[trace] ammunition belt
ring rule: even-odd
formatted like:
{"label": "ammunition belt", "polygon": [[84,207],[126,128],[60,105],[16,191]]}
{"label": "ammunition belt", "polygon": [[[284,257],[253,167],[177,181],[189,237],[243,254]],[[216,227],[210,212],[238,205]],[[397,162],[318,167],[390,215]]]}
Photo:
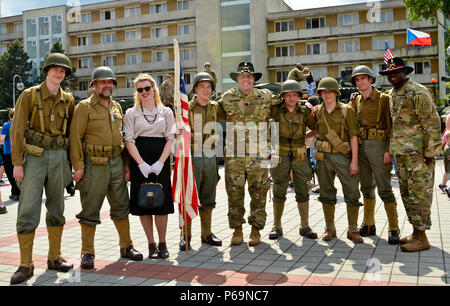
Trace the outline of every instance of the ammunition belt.
{"label": "ammunition belt", "polygon": [[[331,143],[325,140],[318,140],[315,142],[315,146],[318,152],[327,153],[336,153],[341,154],[343,153],[339,152],[333,147]],[[350,142],[343,142],[343,144],[348,145],[350,148]]]}
{"label": "ammunition belt", "polygon": [[374,128],[367,129],[363,127],[359,127],[359,135],[360,139],[365,140],[373,140],[386,141],[388,138],[388,134],[387,130],[382,130]]}
{"label": "ammunition belt", "polygon": [[83,152],[84,150],[86,156],[91,157],[99,157],[116,158],[121,155],[125,147],[123,144],[118,146],[104,146],[89,144],[83,143]]}
{"label": "ammunition belt", "polygon": [[26,129],[25,134],[25,139],[27,144],[34,145],[42,148],[46,150],[67,150],[69,146],[69,138],[65,137],[61,135],[53,137],[44,134],[30,129]]}

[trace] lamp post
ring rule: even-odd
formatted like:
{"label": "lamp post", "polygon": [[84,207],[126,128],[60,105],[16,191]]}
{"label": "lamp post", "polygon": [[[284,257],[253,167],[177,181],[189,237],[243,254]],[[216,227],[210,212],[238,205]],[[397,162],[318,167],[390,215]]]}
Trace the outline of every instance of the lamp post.
{"label": "lamp post", "polygon": [[22,91],[24,88],[25,87],[22,81],[20,76],[18,75],[14,75],[13,80],[13,108],[15,108],[15,99],[16,101],[15,92],[16,86],[15,81],[16,77],[18,77],[20,81],[17,85],[17,89],[20,91]]}

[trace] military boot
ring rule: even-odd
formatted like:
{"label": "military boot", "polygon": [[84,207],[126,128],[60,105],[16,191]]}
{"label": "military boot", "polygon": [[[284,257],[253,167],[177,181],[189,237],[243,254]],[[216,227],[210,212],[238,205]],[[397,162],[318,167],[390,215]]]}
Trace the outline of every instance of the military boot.
{"label": "military boot", "polygon": [[416,229],[413,229],[413,233],[408,236],[405,237],[400,239],[399,242],[400,245],[406,244],[410,242],[415,239],[415,238],[417,231]]}
{"label": "military boot", "polygon": [[[186,242],[188,250],[192,248],[190,247],[191,235],[191,222],[187,222],[183,227],[180,236],[179,250],[182,251],[186,251]],[[187,233],[187,240],[186,237],[186,231]]]}
{"label": "military boot", "polygon": [[86,269],[94,269],[95,250],[94,245],[96,226],[93,226],[82,223],[80,223],[81,227],[82,248],[81,252],[82,256],[81,264],[81,268]]}
{"label": "military boot", "polygon": [[256,226],[252,226],[251,234],[250,235],[248,244],[250,245],[248,246],[255,246],[259,244],[261,239],[260,231]]}
{"label": "military boot", "polygon": [[397,203],[395,202],[391,202],[393,203],[386,203],[384,204],[385,210],[387,214],[388,220],[388,231],[389,229],[388,238],[388,243],[391,244],[399,244],[399,233],[398,220],[397,207]]}
{"label": "military boot", "polygon": [[236,227],[233,234],[231,241],[231,244],[235,246],[240,245],[243,241],[243,236],[242,225]]}
{"label": "military boot", "polygon": [[415,252],[425,250],[429,250],[430,246],[429,242],[425,233],[425,231],[417,230],[416,231],[415,238],[409,242],[400,246],[401,250],[405,252]]}
{"label": "military boot", "polygon": [[310,239],[317,239],[317,234],[310,229],[309,224],[309,201],[305,201],[307,202],[297,202],[298,209],[300,216],[301,221],[299,233],[300,235]]}
{"label": "military boot", "polygon": [[62,272],[67,272],[73,268],[73,265],[68,263],[61,255],[61,243],[63,230],[63,226],[58,226],[54,227],[47,227],[48,236],[49,242],[49,249],[47,265],[48,265],[48,269],[55,270]]}
{"label": "military boot", "polygon": [[222,246],[222,241],[215,236],[212,232],[211,230],[212,218],[212,213],[213,209],[212,208],[210,209],[206,209],[204,210],[200,209],[201,233],[201,239],[202,243],[206,243],[213,246]]}
{"label": "military boot", "polygon": [[335,205],[331,204],[322,204],[325,218],[325,222],[326,226],[325,231],[322,235],[321,238],[325,241],[329,241],[336,237],[336,230],[334,222],[335,210]]}
{"label": "military boot", "polygon": [[143,260],[143,255],[135,249],[134,249],[130,234],[130,230],[129,217],[127,216],[126,218],[119,220],[113,220],[115,226],[117,230],[119,236],[119,240],[120,250],[121,257],[130,259],[135,261],[139,261]]}
{"label": "military boot", "polygon": [[269,234],[269,239],[271,240],[275,240],[282,236],[283,236],[283,232],[282,227],[281,220],[284,209],[285,203],[283,202],[278,203],[274,202],[273,204],[274,224],[272,230]]}
{"label": "military boot", "polygon": [[376,234],[375,219],[374,214],[375,216],[375,211],[376,199],[372,199],[364,198],[364,213],[362,225],[359,228],[359,233],[361,237],[377,235]]}
{"label": "military boot", "polygon": [[348,228],[347,234],[347,238],[351,240],[355,243],[362,243],[364,242],[357,228],[358,219],[359,207],[360,206],[353,206],[347,205]]}
{"label": "military boot", "polygon": [[22,282],[33,276],[34,271],[34,267],[32,259],[33,241],[34,243],[35,232],[24,234],[17,234],[19,244],[20,252],[20,264],[18,269],[12,276],[10,280],[11,284],[17,284]]}

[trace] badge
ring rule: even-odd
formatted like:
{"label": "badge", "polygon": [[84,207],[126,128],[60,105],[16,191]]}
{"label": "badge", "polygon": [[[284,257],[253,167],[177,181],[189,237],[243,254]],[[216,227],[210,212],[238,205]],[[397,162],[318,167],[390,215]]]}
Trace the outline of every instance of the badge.
{"label": "badge", "polygon": [[51,114],[50,117],[50,121],[52,121],[52,123],[55,119],[54,114]]}
{"label": "badge", "polygon": [[115,121],[114,116],[114,114],[112,113],[110,113],[111,117],[111,121],[114,122]]}

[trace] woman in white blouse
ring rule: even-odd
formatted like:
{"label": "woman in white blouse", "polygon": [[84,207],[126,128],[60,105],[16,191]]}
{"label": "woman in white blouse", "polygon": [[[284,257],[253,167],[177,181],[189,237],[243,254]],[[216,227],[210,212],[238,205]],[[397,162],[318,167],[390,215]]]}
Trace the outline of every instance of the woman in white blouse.
{"label": "woman in white blouse", "polygon": [[[149,257],[153,259],[160,258],[168,258],[169,254],[166,245],[166,235],[168,215],[174,213],[174,208],[171,191],[170,170],[170,155],[172,146],[176,136],[175,121],[171,109],[162,105],[156,83],[149,74],[140,74],[134,81],[136,92],[134,96],[135,106],[127,110],[124,119],[124,139],[126,147],[131,157],[130,164],[131,181],[130,200],[130,211],[132,215],[140,216],[140,220],[146,234],[149,246]],[[157,182],[163,185],[164,195],[164,204],[162,208],[154,209],[141,209],[137,204],[139,190],[141,183]],[[157,248],[153,233],[153,222],[156,226],[159,240]]]}

